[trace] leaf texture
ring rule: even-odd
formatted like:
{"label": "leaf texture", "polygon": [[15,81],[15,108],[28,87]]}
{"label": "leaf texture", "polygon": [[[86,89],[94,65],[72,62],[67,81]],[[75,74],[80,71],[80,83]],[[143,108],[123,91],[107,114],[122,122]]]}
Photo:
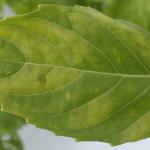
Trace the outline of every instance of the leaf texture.
{"label": "leaf texture", "polygon": [[112,19],[102,14],[91,8],[78,6],[72,7],[67,7],[51,5],[40,5],[37,10],[25,15],[7,18],[0,22],[0,103],[3,111],[9,112],[24,118],[29,122],[34,124],[39,127],[49,129],[59,135],[73,137],[79,141],[100,141],[109,143],[116,145],[141,140],[150,136],[150,73],[150,37],[148,32],[144,32],[143,30]]}

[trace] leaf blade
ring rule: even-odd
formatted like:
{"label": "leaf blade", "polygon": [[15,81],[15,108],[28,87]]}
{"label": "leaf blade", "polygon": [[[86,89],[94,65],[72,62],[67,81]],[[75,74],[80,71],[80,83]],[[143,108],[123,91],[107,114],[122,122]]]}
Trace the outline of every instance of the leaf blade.
{"label": "leaf blade", "polygon": [[[150,55],[149,48],[149,36],[133,27],[127,26],[119,22],[107,17],[92,9],[78,6],[73,8],[69,7],[43,5],[35,11],[30,14],[6,19],[0,23],[0,36],[6,41],[8,41],[18,47],[26,60],[20,61],[16,60],[15,63],[23,65],[16,73],[5,78],[1,78],[0,83],[3,86],[0,89],[1,94],[0,98],[0,102],[5,111],[21,116],[37,126],[49,129],[60,135],[70,136],[80,140],[97,140],[111,143],[115,145],[138,140],[148,136],[149,127],[144,124],[145,130],[140,129],[140,134],[137,134],[138,128],[130,132],[130,126],[143,116],[143,120],[148,120],[148,115],[144,115],[149,109],[149,86],[150,82],[149,69],[150,64],[149,59]],[[2,88],[10,83],[11,87]],[[134,133],[133,138],[129,133]],[[11,62],[10,58],[7,58],[7,61]],[[85,25],[90,23],[91,26]],[[10,107],[11,100],[13,102]],[[130,33],[130,36],[125,33]],[[142,124],[141,121],[137,124]],[[17,85],[15,82],[17,79]],[[118,135],[118,139],[115,135]]]}

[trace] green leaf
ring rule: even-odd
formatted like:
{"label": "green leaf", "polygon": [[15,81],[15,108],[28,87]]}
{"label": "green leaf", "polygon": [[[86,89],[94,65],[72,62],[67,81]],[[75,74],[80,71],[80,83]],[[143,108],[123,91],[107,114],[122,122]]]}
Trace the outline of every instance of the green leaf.
{"label": "green leaf", "polygon": [[16,0],[6,0],[6,2],[10,7],[13,10],[17,13],[23,13],[28,12],[34,9],[36,9],[37,5],[42,3],[43,4],[56,4],[63,5],[72,6],[78,4],[78,5],[89,6],[99,9],[101,9],[104,4],[108,1],[111,1],[109,0],[68,0],[70,1],[66,0],[18,0],[20,1]]}
{"label": "green leaf", "polygon": [[4,0],[1,0],[0,3],[0,19],[3,15],[3,12]]}
{"label": "green leaf", "polygon": [[125,0],[123,1],[119,0],[115,0],[110,4],[106,6],[103,12],[108,15],[114,18],[118,18],[128,20],[137,24],[149,30],[150,30],[150,8],[149,10],[150,1],[148,0]]}
{"label": "green leaf", "polygon": [[114,145],[141,140],[150,136],[150,91],[150,37],[148,32],[141,29],[112,19],[104,15],[93,9],[79,6],[73,7],[67,7],[51,5],[40,5],[38,9],[26,15],[8,18],[0,22],[0,88],[0,103],[3,111],[9,112],[25,118],[29,122],[35,124],[36,126],[54,131],[58,135],[73,137],[80,141],[101,141],[110,143]]}
{"label": "green leaf", "polygon": [[1,121],[0,126],[0,149],[3,150],[13,150],[15,148],[17,150],[22,150],[23,148],[22,143],[19,136],[18,135],[17,130],[22,127],[25,123],[26,122],[22,119],[18,117],[8,114],[9,113],[0,112],[0,123]]}
{"label": "green leaf", "polygon": [[8,113],[0,112],[0,123],[1,121],[0,128],[0,135],[2,135],[10,132],[15,131],[19,128],[24,124],[25,124],[25,120],[24,122],[23,119],[20,118],[9,114]]}
{"label": "green leaf", "polygon": [[2,136],[0,140],[0,149],[3,150],[15,150],[13,149],[18,150],[23,150],[22,140],[21,142],[20,138],[16,132],[12,132],[8,134]]}

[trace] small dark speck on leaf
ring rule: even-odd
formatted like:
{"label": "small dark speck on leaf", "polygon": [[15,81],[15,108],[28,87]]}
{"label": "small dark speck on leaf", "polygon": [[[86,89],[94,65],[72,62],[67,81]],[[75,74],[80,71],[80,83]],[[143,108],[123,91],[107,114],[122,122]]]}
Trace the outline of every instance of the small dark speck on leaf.
{"label": "small dark speck on leaf", "polygon": [[38,76],[38,80],[41,84],[45,84],[47,80],[46,79],[45,75],[44,74],[40,74],[42,75]]}

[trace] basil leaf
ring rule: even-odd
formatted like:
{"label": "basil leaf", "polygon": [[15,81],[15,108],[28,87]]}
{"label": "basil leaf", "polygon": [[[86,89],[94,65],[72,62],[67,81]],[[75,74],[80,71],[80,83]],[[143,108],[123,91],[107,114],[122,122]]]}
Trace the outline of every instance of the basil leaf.
{"label": "basil leaf", "polygon": [[137,141],[149,137],[150,129],[150,100],[149,102],[150,94],[149,90],[150,88],[150,35],[139,29],[108,17],[91,8],[78,6],[72,7],[66,7],[54,5],[40,5],[38,9],[30,13],[25,15],[8,18],[0,22],[0,88],[0,104],[4,111],[23,117],[29,122],[34,124],[38,127],[44,128],[53,131],[57,134],[66,136],[73,137],[80,141],[101,141],[110,143],[116,145],[128,142]]}

